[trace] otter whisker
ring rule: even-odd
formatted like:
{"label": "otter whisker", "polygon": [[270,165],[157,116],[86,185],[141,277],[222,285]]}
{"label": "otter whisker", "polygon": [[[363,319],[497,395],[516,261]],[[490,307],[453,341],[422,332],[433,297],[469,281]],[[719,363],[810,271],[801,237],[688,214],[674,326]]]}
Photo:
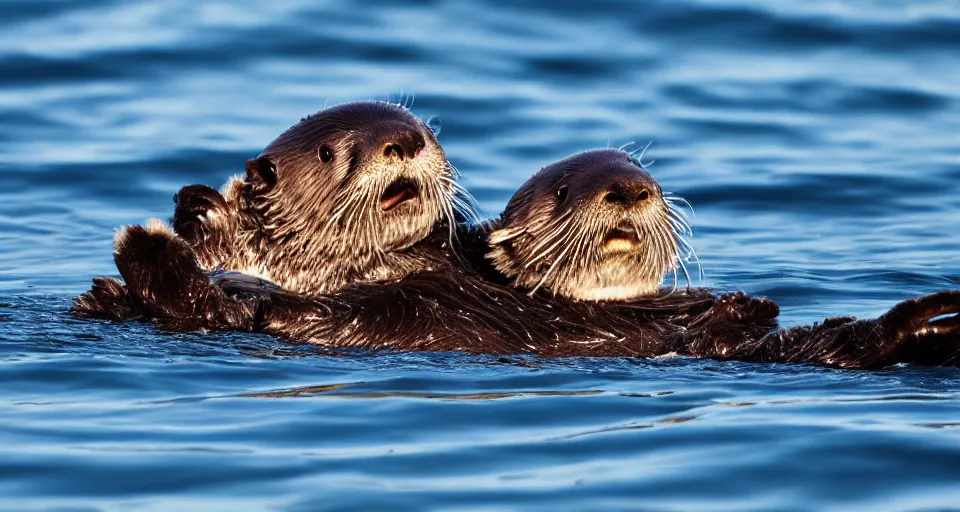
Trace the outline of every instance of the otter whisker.
{"label": "otter whisker", "polygon": [[434,216],[447,225],[448,237],[448,241],[455,256],[462,261],[461,256],[456,249],[456,220],[455,213],[458,207],[456,204],[457,199],[454,190],[455,182],[444,176],[439,175],[431,177],[423,192],[425,196],[429,198],[428,204],[441,206],[436,209]]}
{"label": "otter whisker", "polygon": [[[534,263],[550,253],[555,249],[557,245],[568,239],[572,231],[568,229],[564,229],[566,220],[569,216],[569,212],[566,212],[560,216],[548,225],[548,235],[546,236],[531,249],[531,253],[536,254],[536,256],[529,260],[523,267],[528,268]],[[554,243],[548,249],[542,249],[545,245],[552,242]]]}
{"label": "otter whisker", "polygon": [[447,163],[449,169],[451,174],[450,178],[455,179],[460,178],[461,174],[459,170],[456,166],[451,163]]}
{"label": "otter whisker", "polygon": [[695,251],[685,236],[693,236],[692,228],[687,220],[682,217],[678,211],[674,209],[672,204],[668,202],[668,220],[673,232],[673,239],[675,246],[675,257],[682,267],[688,279],[688,284],[692,284],[689,280],[689,275],[685,266],[685,262],[692,257],[697,264],[699,281],[703,281],[703,270]]}
{"label": "otter whisker", "polygon": [[673,242],[673,230],[663,222],[663,218],[660,217],[648,224],[652,232],[650,237],[653,241],[653,249],[654,253],[655,267],[651,268],[647,265],[651,275],[656,277],[658,281],[662,281],[663,277],[669,272],[672,272],[674,277],[674,286],[678,285],[677,281],[676,266],[673,256],[676,250]]}
{"label": "otter whisker", "polygon": [[679,279],[676,265],[671,265],[672,282],[671,290],[671,294],[677,291],[679,287]]}
{"label": "otter whisker", "polygon": [[688,250],[688,251],[685,257],[688,259],[692,259],[698,267],[698,277],[699,281],[703,281],[705,276],[702,265],[696,252],[694,248],[690,245],[688,241],[682,238],[682,243]]}
{"label": "otter whisker", "polygon": [[[639,156],[635,157],[635,159],[640,166],[645,168],[651,166],[656,160],[650,162],[646,165],[642,163],[642,159],[646,151],[651,145],[653,141],[651,139],[641,150],[637,150],[640,152]],[[633,158],[637,151],[635,151],[630,153],[631,158]]]}
{"label": "otter whisker", "polygon": [[679,203],[686,207],[695,218],[696,216],[695,211],[691,203],[684,198],[680,196],[669,193],[664,193],[664,199],[668,204],[669,206],[673,207],[677,206],[673,203]]}
{"label": "otter whisker", "polygon": [[692,284],[692,281],[684,260],[681,258],[676,258],[675,262],[676,261],[679,265],[683,272],[684,277],[687,285],[688,290]]}
{"label": "otter whisker", "polygon": [[693,247],[688,240],[678,233],[674,233],[674,239],[675,249],[674,251],[675,259],[681,263],[689,261],[692,259],[696,264],[698,268],[698,278],[701,283],[704,277],[702,265]]}
{"label": "otter whisker", "polygon": [[677,219],[669,214],[666,222],[672,228],[670,229],[675,235],[683,237],[693,237],[692,229],[688,224],[684,223],[681,219]]}
{"label": "otter whisker", "polygon": [[457,208],[456,204],[457,198],[451,187],[445,191],[443,187],[444,179],[439,178],[433,181],[440,184],[436,184],[431,188],[430,195],[434,194],[434,188],[444,191],[440,195],[450,199],[449,201],[443,201],[443,207],[441,210],[442,220],[446,221],[448,232],[448,240],[452,251],[461,262],[462,260],[460,253],[456,248],[456,244],[457,236],[455,227],[456,223],[455,213]]}
{"label": "otter whisker", "polygon": [[689,233],[692,237],[692,228],[688,220],[679,212],[671,207],[670,203],[666,203],[667,207],[664,212],[667,217],[683,226],[683,231]]}
{"label": "otter whisker", "polygon": [[567,254],[573,246],[572,244],[566,247],[551,265],[533,289],[529,293],[528,295],[533,296],[536,292],[546,281],[553,271],[561,261],[563,261]]}
{"label": "otter whisker", "polygon": [[[552,254],[555,249],[561,244],[569,244],[574,241],[570,239],[575,235],[573,231],[561,228],[552,231],[549,235],[545,237],[531,249],[531,253],[535,256],[522,267],[528,268],[541,259]],[[553,244],[548,248],[544,248],[547,244]]]}
{"label": "otter whisker", "polygon": [[[451,197],[451,207],[454,213],[459,213],[463,220],[463,222],[469,225],[475,225],[481,222],[479,215],[474,207],[466,201],[456,195]],[[457,218],[452,218],[451,222],[457,223]]]}
{"label": "otter whisker", "polygon": [[463,261],[457,243],[457,211],[463,210],[463,206],[459,204],[453,184],[453,182],[445,177],[438,177],[434,181],[434,189],[431,193],[436,194],[444,198],[443,203],[443,207],[439,216],[447,226],[449,244],[453,253],[459,261]]}
{"label": "otter whisker", "polygon": [[[537,255],[531,259],[522,267],[526,269],[544,257],[552,253],[552,252],[559,244],[563,243],[569,239],[569,233],[553,237],[557,240],[548,248],[543,250],[538,253],[534,252]],[[553,239],[544,239],[548,241]],[[533,250],[536,251],[537,247]]]}
{"label": "otter whisker", "polygon": [[459,170],[452,164],[448,164],[450,176],[441,176],[440,179],[451,188],[451,197],[458,212],[464,217],[466,222],[473,224],[478,224],[481,222],[479,212],[479,207],[475,198],[459,183],[454,180],[460,176]]}
{"label": "otter whisker", "polygon": [[[523,268],[527,268],[534,262],[545,256],[550,255],[553,250],[558,244],[569,240],[573,233],[571,230],[561,229],[563,228],[555,225],[558,223],[553,223],[547,226],[548,234],[533,246],[530,252],[535,255]],[[556,242],[548,249],[544,249],[546,244]],[[530,233],[525,231],[522,233]]]}
{"label": "otter whisker", "polygon": [[667,223],[672,227],[671,231],[681,235],[685,235],[692,236],[692,231],[689,225],[686,224],[681,221],[670,216],[667,217]]}
{"label": "otter whisker", "polygon": [[668,216],[668,220],[667,221],[671,227],[671,231],[674,231],[678,235],[686,237],[693,237],[692,228],[686,223],[681,219],[677,219],[672,216]]}
{"label": "otter whisker", "polygon": [[451,194],[451,201],[458,211],[463,217],[465,221],[471,224],[477,224],[481,222],[478,205],[473,197],[463,191],[464,194],[459,193]]}

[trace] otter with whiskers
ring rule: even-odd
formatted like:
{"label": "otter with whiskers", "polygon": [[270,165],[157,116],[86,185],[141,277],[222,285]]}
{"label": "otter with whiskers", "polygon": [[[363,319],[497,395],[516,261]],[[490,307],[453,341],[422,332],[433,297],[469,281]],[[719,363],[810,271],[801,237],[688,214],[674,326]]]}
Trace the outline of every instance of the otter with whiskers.
{"label": "otter with whiskers", "polygon": [[671,274],[676,278],[680,271],[690,280],[685,261],[695,254],[685,236],[691,233],[690,227],[673,201],[684,201],[664,195],[659,184],[632,156],[617,150],[591,150],[559,161],[543,169],[522,185],[509,201],[500,219],[489,225],[495,229],[487,240],[493,250],[487,256],[501,273],[511,280],[513,286],[535,292],[542,287],[557,295],[577,300],[614,300],[657,295],[665,275]]}
{"label": "otter with whiskers", "polygon": [[[755,299],[739,293],[718,296],[698,289],[654,295],[666,273],[684,271],[681,262],[689,248],[683,233],[686,229],[648,173],[625,152],[609,149],[581,153],[545,168],[519,190],[500,219],[462,235],[459,252],[470,265],[452,264],[411,273],[395,281],[353,284],[333,294],[306,296],[276,288],[257,295],[223,281],[220,288],[203,282],[202,273],[187,251],[174,251],[155,263],[184,269],[193,264],[196,281],[181,285],[201,288],[215,300],[243,304],[253,313],[244,329],[268,332],[295,341],[342,347],[505,354],[528,353],[552,357],[583,356],[655,356],[673,353],[699,357],[771,362],[810,362],[839,367],[872,368],[901,362],[960,366],[960,318],[949,315],[960,312],[960,291],[943,292],[900,303],[878,319],[832,318],[815,325],[776,331],[777,305],[768,299]],[[580,229],[574,236],[563,233]]]}
{"label": "otter with whiskers", "polygon": [[[188,251],[195,261],[189,269],[199,266],[217,279],[232,278],[222,271],[239,272],[299,293],[330,293],[350,283],[391,279],[447,261],[433,247],[451,243],[458,218],[475,218],[473,200],[456,181],[456,169],[449,163],[431,128],[402,105],[373,101],[339,104],[305,118],[270,143],[259,156],[246,162],[246,175],[229,180],[223,194],[203,185],[186,186],[174,197],[177,205],[172,221],[177,237],[160,220],[118,231],[114,258],[127,286],[114,279],[96,278],[92,289],[76,299],[72,312],[79,316],[123,320],[141,315],[163,317],[182,308],[200,308],[213,324],[235,325],[246,309],[229,307],[227,301],[214,307],[175,291],[175,282],[190,282],[189,270],[166,267],[162,274],[146,263],[170,251]],[[436,243],[421,244],[428,237],[437,238]],[[246,278],[247,285],[259,286],[258,282]],[[168,309],[152,310],[163,303]],[[131,282],[140,288],[131,291]]]}

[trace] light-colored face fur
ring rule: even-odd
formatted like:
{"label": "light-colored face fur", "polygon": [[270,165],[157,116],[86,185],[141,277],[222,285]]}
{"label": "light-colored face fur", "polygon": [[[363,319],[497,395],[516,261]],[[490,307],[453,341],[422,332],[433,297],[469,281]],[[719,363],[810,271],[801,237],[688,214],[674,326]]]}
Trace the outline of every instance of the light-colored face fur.
{"label": "light-colored face fur", "polygon": [[246,205],[259,223],[254,232],[247,228],[251,253],[261,274],[293,290],[317,292],[329,291],[352,279],[390,277],[388,269],[382,277],[377,273],[391,253],[408,248],[425,238],[439,221],[446,219],[453,226],[455,208],[469,209],[465,199],[469,197],[455,181],[456,174],[430,128],[402,106],[383,102],[355,102],[328,108],[302,120],[271,143],[257,159],[249,161],[242,189]]}
{"label": "light-colored face fur", "polygon": [[683,235],[690,233],[689,225],[650,174],[628,153],[615,149],[604,149],[584,152],[561,160],[543,169],[526,182],[512,197],[489,239],[492,250],[488,255],[498,269],[513,280],[515,286],[535,291],[542,287],[557,295],[580,300],[621,300],[658,294],[663,278],[669,273],[685,272],[684,257],[692,250]]}

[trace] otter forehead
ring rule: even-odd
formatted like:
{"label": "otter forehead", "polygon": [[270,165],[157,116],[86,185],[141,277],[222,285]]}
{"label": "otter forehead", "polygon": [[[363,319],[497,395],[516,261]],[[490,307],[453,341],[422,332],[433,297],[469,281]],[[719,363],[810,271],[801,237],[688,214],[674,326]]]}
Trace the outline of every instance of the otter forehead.
{"label": "otter forehead", "polygon": [[594,188],[606,181],[629,180],[643,183],[653,187],[659,187],[656,181],[630,154],[618,149],[601,149],[589,150],[562,159],[542,169],[532,180],[540,179],[544,183],[554,184],[566,180],[572,183],[584,182]]}
{"label": "otter forehead", "polygon": [[607,148],[585,151],[565,158],[543,168],[520,187],[516,194],[510,199],[502,217],[509,223],[517,217],[529,213],[529,209],[549,207],[559,210],[571,208],[581,208],[592,201],[621,202],[636,202],[650,198],[662,198],[662,189],[658,183],[630,154],[620,150]]}
{"label": "otter forehead", "polygon": [[380,101],[361,101],[332,106],[304,118],[298,123],[285,131],[265,148],[261,155],[278,157],[292,154],[305,153],[314,156],[320,145],[340,146],[363,142],[379,143],[392,137],[398,138],[401,145],[405,146],[409,139],[410,144],[423,146],[425,135],[434,141],[432,134],[419,119],[404,107]]}

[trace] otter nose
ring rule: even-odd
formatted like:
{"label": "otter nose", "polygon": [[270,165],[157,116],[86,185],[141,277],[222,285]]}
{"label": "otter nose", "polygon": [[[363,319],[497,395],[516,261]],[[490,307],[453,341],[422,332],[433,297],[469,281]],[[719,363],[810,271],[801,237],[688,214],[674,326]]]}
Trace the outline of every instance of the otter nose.
{"label": "otter nose", "polygon": [[608,203],[614,204],[618,204],[624,207],[628,207],[641,204],[649,198],[651,194],[648,188],[643,184],[636,182],[617,182],[608,187],[603,196],[603,200]]}
{"label": "otter nose", "polygon": [[387,158],[396,158],[402,160],[415,158],[425,146],[425,141],[423,136],[419,131],[412,129],[396,131],[388,135],[383,145],[383,155]]}

